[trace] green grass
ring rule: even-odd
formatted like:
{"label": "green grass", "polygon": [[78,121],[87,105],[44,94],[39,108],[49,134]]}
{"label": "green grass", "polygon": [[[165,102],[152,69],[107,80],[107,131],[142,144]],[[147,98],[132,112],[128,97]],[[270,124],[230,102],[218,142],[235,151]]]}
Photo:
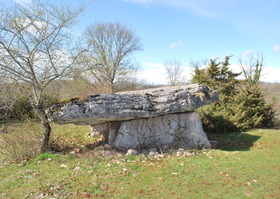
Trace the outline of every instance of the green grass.
{"label": "green grass", "polygon": [[[34,198],[38,197],[53,198],[280,198],[280,130],[265,130],[261,129],[239,134],[217,135],[210,135],[211,139],[219,141],[218,149],[212,150],[194,151],[195,155],[191,157],[179,156],[171,153],[162,158],[149,158],[145,156],[126,156],[120,153],[105,150],[101,147],[94,150],[84,150],[80,153],[72,154],[68,153],[50,154],[42,154],[28,161],[12,164],[0,163],[0,198]],[[55,135],[61,133],[61,139],[72,140],[90,141],[86,134],[86,128],[72,125],[59,126],[53,125]]]}

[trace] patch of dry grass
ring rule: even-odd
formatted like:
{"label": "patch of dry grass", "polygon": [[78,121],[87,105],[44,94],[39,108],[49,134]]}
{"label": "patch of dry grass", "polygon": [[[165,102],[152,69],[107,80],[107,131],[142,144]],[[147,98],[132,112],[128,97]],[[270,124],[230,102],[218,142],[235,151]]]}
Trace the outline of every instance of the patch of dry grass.
{"label": "patch of dry grass", "polygon": [[273,104],[273,107],[276,112],[276,121],[277,119],[276,127],[280,128],[280,83],[262,83],[261,86],[261,91],[265,94],[267,103],[269,103]]}
{"label": "patch of dry grass", "polygon": [[40,146],[42,141],[42,137],[40,125],[36,122],[32,122],[28,121],[29,122],[16,122],[4,124],[8,130],[4,133],[1,133],[0,138],[0,155],[1,159],[6,161],[17,162],[29,159],[33,157],[39,153]]}
{"label": "patch of dry grass", "polygon": [[[28,160],[39,154],[42,142],[42,134],[43,130],[39,123],[35,121],[1,121],[0,125],[5,126],[5,133],[0,133],[0,161],[3,160],[10,162],[19,162],[24,160]],[[94,143],[98,139],[90,136],[90,130],[89,126],[77,126],[73,124],[61,125],[51,123],[52,130],[50,140],[50,145],[53,152],[67,153],[72,152],[76,153],[81,152],[87,150],[86,146]]]}

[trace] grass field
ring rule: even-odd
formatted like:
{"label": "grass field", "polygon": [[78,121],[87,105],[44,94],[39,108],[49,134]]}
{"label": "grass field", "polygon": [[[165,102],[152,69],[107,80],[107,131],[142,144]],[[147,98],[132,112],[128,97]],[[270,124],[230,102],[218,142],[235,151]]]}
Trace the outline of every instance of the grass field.
{"label": "grass field", "polygon": [[[54,136],[59,138],[65,144],[64,153],[50,154],[36,154],[29,160],[16,163],[9,163],[5,161],[0,161],[0,198],[110,198],[228,198],[280,198],[280,130],[253,130],[249,132],[238,134],[218,135],[214,134],[210,135],[210,140],[216,140],[220,143],[217,149],[198,151],[190,151],[194,155],[189,157],[175,152],[171,152],[158,157],[150,157],[142,155],[136,156],[128,156],[114,151],[106,150],[102,147],[91,150],[83,148],[83,144],[93,141],[87,134],[88,127],[79,127],[72,125],[57,126],[53,124]],[[22,124],[14,123],[9,128],[9,133],[23,132],[30,127]],[[67,149],[68,144],[73,144]]]}

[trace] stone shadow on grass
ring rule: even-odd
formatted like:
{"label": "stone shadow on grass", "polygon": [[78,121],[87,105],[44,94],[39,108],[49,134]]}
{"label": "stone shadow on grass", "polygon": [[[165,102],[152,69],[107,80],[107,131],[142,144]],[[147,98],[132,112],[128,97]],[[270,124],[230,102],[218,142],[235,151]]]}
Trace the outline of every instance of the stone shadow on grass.
{"label": "stone shadow on grass", "polygon": [[259,136],[252,135],[245,133],[232,133],[228,134],[207,134],[209,140],[212,141],[216,141],[219,143],[218,144],[215,148],[217,149],[229,151],[246,151],[250,150],[250,149],[259,138],[262,138]]}

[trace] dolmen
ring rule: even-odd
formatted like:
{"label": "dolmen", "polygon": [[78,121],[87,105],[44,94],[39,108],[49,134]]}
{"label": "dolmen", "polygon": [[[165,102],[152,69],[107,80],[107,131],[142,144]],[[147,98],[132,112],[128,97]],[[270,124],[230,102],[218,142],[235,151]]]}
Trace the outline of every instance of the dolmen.
{"label": "dolmen", "polygon": [[140,150],[155,147],[165,150],[172,148],[175,149],[211,148],[210,143],[202,127],[200,116],[195,110],[203,106],[208,105],[218,100],[218,93],[204,85],[200,84],[192,84],[181,86],[173,86],[142,90],[122,92],[111,94],[90,95],[84,100],[74,99],[66,102],[58,103],[49,109],[49,118],[59,124],[64,124],[73,123],[77,125],[90,125],[92,133],[101,135],[106,142],[112,147],[123,150],[132,149]]}

